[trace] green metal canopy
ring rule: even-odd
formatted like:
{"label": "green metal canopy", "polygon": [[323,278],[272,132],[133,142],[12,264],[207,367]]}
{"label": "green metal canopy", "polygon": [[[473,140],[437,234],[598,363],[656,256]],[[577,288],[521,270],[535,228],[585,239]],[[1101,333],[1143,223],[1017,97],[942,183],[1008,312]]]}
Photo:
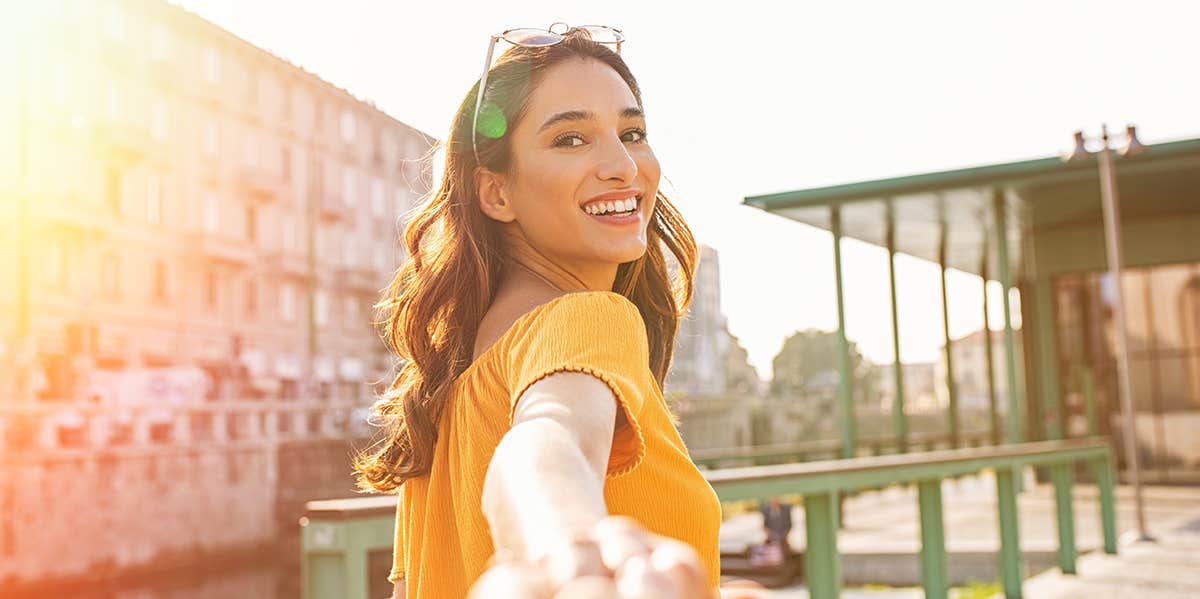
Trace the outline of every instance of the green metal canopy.
{"label": "green metal canopy", "polygon": [[[826,230],[831,230],[831,207],[840,208],[843,235],[886,248],[889,204],[894,215],[896,251],[938,263],[943,224],[946,237],[946,267],[981,275],[984,253],[989,255],[988,273],[998,273],[994,252],[986,250],[989,234],[997,220],[991,206],[998,196],[1004,209],[1011,271],[1021,272],[1022,247],[1020,231],[1032,225],[1026,201],[1061,198],[1064,193],[1092,198],[1090,211],[1100,210],[1096,159],[1092,157],[1066,163],[1060,156],[1029,160],[744,197],[742,203]],[[1121,188],[1161,185],[1154,174],[1170,172],[1175,181],[1172,187],[1200,184],[1200,181],[1178,181],[1179,174],[1197,171],[1178,168],[1180,161],[1195,161],[1200,154],[1200,138],[1149,145],[1146,152],[1121,159],[1120,180]],[[1047,219],[1069,220],[1080,215],[1072,212],[1076,202],[1060,202],[1059,210],[1052,203],[1038,202],[1038,227],[1048,224]],[[1138,211],[1136,205],[1125,210]]]}

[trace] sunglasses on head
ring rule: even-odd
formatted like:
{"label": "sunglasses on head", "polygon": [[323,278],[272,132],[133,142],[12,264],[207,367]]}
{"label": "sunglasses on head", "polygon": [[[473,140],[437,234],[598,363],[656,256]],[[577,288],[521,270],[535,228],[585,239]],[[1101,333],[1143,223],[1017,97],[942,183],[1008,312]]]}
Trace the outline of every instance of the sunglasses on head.
{"label": "sunglasses on head", "polygon": [[[548,29],[532,28],[520,28],[510,29],[491,36],[483,70],[476,96],[476,101],[471,128],[472,146],[477,165],[480,163],[477,146],[477,131],[479,124],[479,115],[485,90],[495,44],[502,39],[514,45],[528,47],[539,47],[550,46],[561,42],[565,39],[565,34],[574,29],[586,31],[595,43],[615,44],[615,50],[619,55],[624,36],[619,29],[601,25],[590,25],[571,27],[564,23],[553,23]],[[564,28],[561,33],[554,29],[561,24]]]}

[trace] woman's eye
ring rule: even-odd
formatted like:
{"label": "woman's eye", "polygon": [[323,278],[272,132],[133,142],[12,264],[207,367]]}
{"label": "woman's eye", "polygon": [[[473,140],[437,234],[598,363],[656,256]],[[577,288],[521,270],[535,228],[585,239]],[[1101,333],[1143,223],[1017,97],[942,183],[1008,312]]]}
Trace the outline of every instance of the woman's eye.
{"label": "woman's eye", "polygon": [[[583,137],[575,133],[568,133],[558,137],[551,143],[555,147],[578,147],[584,143]],[[647,134],[644,129],[637,128],[629,130],[625,133],[625,141],[632,143],[645,143]],[[572,143],[577,140],[580,143]]]}
{"label": "woman's eye", "polygon": [[564,134],[554,140],[553,145],[556,147],[574,147],[579,144],[567,143],[571,140],[579,140],[582,144],[582,137],[576,134]]}
{"label": "woman's eye", "polygon": [[627,134],[637,134],[638,138],[630,140],[634,143],[642,143],[646,141],[647,134],[645,130],[641,129],[632,129],[627,132]]}

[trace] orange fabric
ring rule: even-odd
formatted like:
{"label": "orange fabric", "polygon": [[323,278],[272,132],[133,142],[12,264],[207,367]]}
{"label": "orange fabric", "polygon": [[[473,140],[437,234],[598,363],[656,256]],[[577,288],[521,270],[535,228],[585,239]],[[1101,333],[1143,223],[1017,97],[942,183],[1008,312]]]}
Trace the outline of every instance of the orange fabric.
{"label": "orange fabric", "polygon": [[691,460],[648,364],[648,346],[643,321],[636,305],[620,294],[604,291],[569,292],[536,307],[522,316],[456,380],[442,417],[430,474],[407,482],[400,488],[393,567],[388,580],[406,579],[407,599],[463,599],[495,550],[481,507],[483,480],[495,447],[511,425],[514,404],[529,386],[546,375],[566,370],[590,373],[610,386],[629,422],[616,431],[604,486],[604,496],[609,513],[632,516],[653,532],[685,541],[696,549],[708,571],[710,588],[716,589],[719,582],[718,534],[721,521],[718,497]]}

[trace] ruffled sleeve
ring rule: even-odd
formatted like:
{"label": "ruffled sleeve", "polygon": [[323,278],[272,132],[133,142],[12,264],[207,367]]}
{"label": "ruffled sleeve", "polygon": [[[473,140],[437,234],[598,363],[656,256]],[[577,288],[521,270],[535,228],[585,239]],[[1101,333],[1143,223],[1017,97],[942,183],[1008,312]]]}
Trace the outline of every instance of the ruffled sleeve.
{"label": "ruffled sleeve", "polygon": [[508,341],[505,361],[509,395],[509,419],[510,427],[517,401],[528,388],[543,377],[562,371],[575,371],[589,374],[603,381],[612,392],[627,421],[615,430],[606,476],[610,478],[631,472],[644,458],[645,445],[639,420],[651,380],[645,324],[636,305],[616,292],[593,291],[568,293],[536,308],[539,312],[529,319],[523,321]]}

